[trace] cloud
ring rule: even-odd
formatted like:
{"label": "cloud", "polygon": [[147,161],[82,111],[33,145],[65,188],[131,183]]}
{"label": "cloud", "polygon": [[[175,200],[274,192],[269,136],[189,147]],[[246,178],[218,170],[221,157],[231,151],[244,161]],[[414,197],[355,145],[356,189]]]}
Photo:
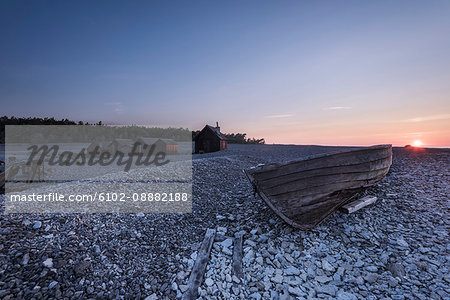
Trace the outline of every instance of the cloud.
{"label": "cloud", "polygon": [[328,107],[324,109],[326,110],[345,110],[352,109],[352,107],[344,106],[331,106],[333,107]]}
{"label": "cloud", "polygon": [[112,108],[114,112],[119,113],[121,113],[123,110],[123,106],[121,102],[108,102],[110,103],[106,103],[106,105],[111,107]]}
{"label": "cloud", "polygon": [[409,119],[401,120],[398,122],[410,123],[414,123],[427,121],[442,120],[450,119],[450,114],[440,114],[438,115],[426,116],[422,117],[418,117]]}
{"label": "cloud", "polygon": [[286,118],[294,116],[293,114],[278,114],[276,115],[270,115],[264,116],[267,118]]}

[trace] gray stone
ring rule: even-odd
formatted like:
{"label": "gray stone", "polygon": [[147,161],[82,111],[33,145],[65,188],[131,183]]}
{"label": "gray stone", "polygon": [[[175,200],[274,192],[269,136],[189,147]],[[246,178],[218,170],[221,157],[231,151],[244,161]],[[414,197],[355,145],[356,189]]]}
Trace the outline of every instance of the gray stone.
{"label": "gray stone", "polygon": [[245,262],[252,262],[254,260],[255,256],[254,252],[251,248],[244,256],[244,258],[243,258]]}
{"label": "gray stone", "polygon": [[358,298],[357,296],[349,292],[346,292],[342,290],[338,291],[336,299],[339,300],[357,300]]}
{"label": "gray stone", "polygon": [[158,298],[156,294],[154,293],[152,294],[151,295],[146,297],[144,300],[158,300]]}
{"label": "gray stone", "polygon": [[185,271],[180,271],[177,275],[177,279],[181,280],[180,281],[184,280],[187,276],[187,273],[183,272]]}
{"label": "gray stone", "polygon": [[265,290],[267,291],[271,289],[272,285],[273,284],[269,281],[265,281],[263,283],[264,287],[264,291]]}
{"label": "gray stone", "polygon": [[255,260],[255,262],[259,264],[259,265],[263,265],[264,260],[263,259],[262,257],[257,257]]}
{"label": "gray stone", "polygon": [[318,286],[316,290],[319,293],[327,294],[331,296],[335,296],[336,295],[337,287],[333,285],[329,284],[328,285],[324,285],[319,287]]}
{"label": "gray stone", "polygon": [[337,273],[336,272],[333,276],[333,280],[339,282],[342,280],[341,275],[340,275]]}
{"label": "gray stone", "polygon": [[235,295],[239,295],[240,293],[240,289],[236,286],[232,286],[232,291]]}
{"label": "gray stone", "polygon": [[222,250],[223,253],[227,255],[231,255],[230,256],[233,254],[231,250],[229,248],[225,247],[223,247]]}
{"label": "gray stone", "polygon": [[365,284],[364,283],[364,279],[360,276],[359,275],[356,279],[356,284],[361,285]]}
{"label": "gray stone", "polygon": [[270,293],[270,299],[277,300],[279,299],[279,293],[277,291],[273,290],[271,290]]}
{"label": "gray stone", "polygon": [[92,249],[95,254],[99,254],[101,253],[101,249],[100,248],[98,245],[94,245],[93,247],[92,245]]}
{"label": "gray stone", "polygon": [[322,260],[322,268],[326,271],[332,272],[336,269],[326,260]]}
{"label": "gray stone", "polygon": [[260,227],[258,227],[254,229],[249,232],[253,235],[258,234],[262,234],[262,231]]}
{"label": "gray stone", "polygon": [[289,293],[290,293],[296,296],[302,296],[306,294],[298,287],[291,287],[290,285],[288,289]]}
{"label": "gray stone", "polygon": [[85,275],[87,270],[91,268],[91,262],[89,261],[82,261],[77,263],[76,263],[73,269],[76,275],[80,276],[84,276]]}
{"label": "gray stone", "polygon": [[35,221],[33,225],[33,229],[37,229],[41,228],[42,224],[42,222],[40,221]]}
{"label": "gray stone", "polygon": [[28,253],[27,253],[23,256],[22,263],[23,265],[27,265],[29,261],[30,257]]}
{"label": "gray stone", "polygon": [[326,276],[317,276],[316,275],[315,280],[321,283],[326,283],[332,280],[330,277]]}
{"label": "gray stone", "polygon": [[378,279],[378,274],[374,273],[368,273],[364,278],[367,282],[371,283],[375,283]]}
{"label": "gray stone", "polygon": [[285,269],[284,270],[284,275],[298,275],[300,274],[300,270],[298,268],[291,266]]}
{"label": "gray stone", "polygon": [[286,253],[285,255],[285,259],[290,263],[292,263],[290,264],[294,263],[294,260],[291,255]]}
{"label": "gray stone", "polygon": [[257,244],[255,244],[257,243],[249,239],[247,241],[246,239],[246,244],[252,247],[256,247]]}
{"label": "gray stone", "polygon": [[281,300],[291,300],[291,298],[288,292],[288,290],[283,290],[283,291],[279,298]]}
{"label": "gray stone", "polygon": [[409,244],[402,238],[398,238],[396,242],[397,242],[397,245],[401,246],[399,247],[403,247],[405,248],[409,247]]}
{"label": "gray stone", "polygon": [[283,276],[280,274],[278,273],[273,277],[271,279],[273,282],[281,284],[283,281]]}
{"label": "gray stone", "polygon": [[373,272],[374,273],[378,271],[378,268],[375,266],[369,266],[365,268],[367,269],[366,270],[370,272]]}
{"label": "gray stone", "polygon": [[395,278],[390,278],[388,281],[389,286],[392,287],[396,287],[398,284],[398,280]]}
{"label": "gray stone", "polygon": [[261,295],[257,292],[255,292],[249,295],[250,299],[255,299],[259,300],[261,299]]}
{"label": "gray stone", "polygon": [[49,284],[48,288],[51,289],[57,285],[59,283],[57,281],[53,281]]}
{"label": "gray stone", "polygon": [[353,265],[356,267],[360,267],[364,266],[365,263],[363,262],[365,261],[359,260]]}
{"label": "gray stone", "polygon": [[179,288],[182,293],[186,292],[188,289],[189,288],[188,285],[179,285]]}
{"label": "gray stone", "polygon": [[53,262],[52,258],[47,258],[43,263],[44,266],[50,268],[54,267],[53,266]]}
{"label": "gray stone", "polygon": [[223,232],[226,233],[227,232],[227,228],[223,227],[217,227],[217,231],[219,232]]}
{"label": "gray stone", "polygon": [[210,286],[214,285],[214,281],[210,278],[206,278],[205,280],[205,284],[208,286]]}
{"label": "gray stone", "polygon": [[242,281],[236,276],[234,274],[232,277],[233,282],[237,283],[238,284]]}
{"label": "gray stone", "polygon": [[[225,239],[226,241],[226,237],[224,233],[222,232],[217,232],[215,237],[214,241],[219,243],[224,241]],[[199,248],[196,248],[192,250],[196,250]],[[216,244],[213,245],[216,246]]]}
{"label": "gray stone", "polygon": [[388,269],[392,274],[393,277],[397,277],[402,278],[406,275],[405,270],[402,264],[397,263],[393,263],[389,265],[388,264]]}
{"label": "gray stone", "polygon": [[223,247],[227,247],[227,248],[231,246],[233,244],[233,240],[232,238],[228,238],[226,239],[219,244]]}

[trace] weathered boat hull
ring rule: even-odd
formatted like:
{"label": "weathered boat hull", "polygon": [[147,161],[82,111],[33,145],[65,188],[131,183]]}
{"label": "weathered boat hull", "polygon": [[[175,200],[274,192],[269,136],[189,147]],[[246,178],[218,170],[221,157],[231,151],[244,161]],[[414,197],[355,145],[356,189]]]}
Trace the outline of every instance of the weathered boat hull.
{"label": "weathered boat hull", "polygon": [[248,178],[261,198],[285,221],[295,227],[302,229],[310,229],[317,225],[329,215],[352,198],[363,189],[375,184],[386,176],[392,163],[392,145],[378,145],[373,147],[360,148],[333,153],[313,156],[304,159],[283,164],[271,164],[256,167],[245,171]]}

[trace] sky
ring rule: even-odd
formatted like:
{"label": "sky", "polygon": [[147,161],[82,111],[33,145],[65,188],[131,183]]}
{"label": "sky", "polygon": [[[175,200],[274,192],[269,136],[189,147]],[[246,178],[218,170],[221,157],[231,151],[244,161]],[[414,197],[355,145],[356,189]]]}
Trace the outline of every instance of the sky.
{"label": "sky", "polygon": [[369,145],[387,143],[401,146],[419,141],[426,147],[450,147],[450,1],[250,1],[0,1],[0,115],[51,117],[111,124],[133,124],[184,127],[194,130],[219,122],[223,133],[244,132],[250,137],[265,138],[267,143],[341,145]]}

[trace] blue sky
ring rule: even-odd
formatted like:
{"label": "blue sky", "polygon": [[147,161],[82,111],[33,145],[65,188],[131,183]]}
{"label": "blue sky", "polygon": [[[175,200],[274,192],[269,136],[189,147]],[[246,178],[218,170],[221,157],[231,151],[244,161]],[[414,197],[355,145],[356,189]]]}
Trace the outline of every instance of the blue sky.
{"label": "blue sky", "polygon": [[2,1],[0,5],[0,29],[2,40],[0,55],[0,79],[1,115],[56,117],[119,124],[160,124],[200,129],[205,123],[214,124],[219,121],[224,132],[247,132],[250,136],[263,137],[271,143],[328,144],[372,144],[384,142],[402,145],[420,139],[427,145],[450,146],[450,1],[192,1],[179,2],[121,1]]}

